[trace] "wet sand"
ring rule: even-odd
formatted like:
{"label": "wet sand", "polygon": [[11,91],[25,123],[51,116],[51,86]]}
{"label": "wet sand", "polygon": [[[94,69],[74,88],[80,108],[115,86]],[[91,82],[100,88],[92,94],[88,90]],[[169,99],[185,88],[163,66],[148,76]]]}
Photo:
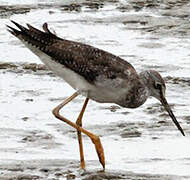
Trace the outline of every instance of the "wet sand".
{"label": "wet sand", "polygon": [[[0,170],[4,172],[0,174],[0,178],[4,180],[29,180],[48,179],[52,180],[59,179],[64,179],[69,180],[73,179],[92,180],[115,180],[119,179],[132,180],[140,179],[145,180],[150,180],[148,179],[155,180],[181,180],[185,180],[190,178],[187,176],[181,176],[167,175],[155,174],[153,175],[144,173],[136,173],[129,171],[123,171],[107,170],[103,172],[103,171],[96,169],[87,170],[85,171],[78,169],[78,165],[77,165],[79,162],[71,160],[65,159],[67,160],[53,159],[55,160],[49,159],[44,160],[36,159],[38,160],[28,161],[10,161],[6,162],[2,165],[0,165]],[[96,162],[90,161],[89,161],[87,165],[89,164],[93,164]]]}
{"label": "wet sand", "polygon": [[[190,2],[182,0],[152,1],[143,1],[139,0],[131,1],[83,1],[77,3],[56,1],[48,4],[42,1],[36,2],[32,1],[18,5],[15,0],[11,3],[0,1],[0,108],[1,117],[0,130],[0,180],[21,180],[46,179],[50,180],[65,179],[76,179],[97,180],[110,179],[175,180],[190,179],[190,148],[189,144],[190,124],[190,117],[189,110],[190,106],[189,45],[189,37],[190,33],[189,22],[190,12],[189,14]],[[99,163],[92,142],[85,136],[83,137],[86,163],[86,172],[79,169],[79,156],[76,132],[72,129],[54,118],[51,111],[54,107],[74,92],[65,82],[50,71],[16,39],[6,31],[5,24],[10,24],[9,18],[22,23],[28,22],[40,28],[43,22],[48,22],[52,28],[61,37],[90,44],[118,55],[130,62],[139,71],[153,69],[159,71],[163,76],[167,86],[167,97],[178,120],[186,133],[186,138],[182,137],[163,108],[160,106],[159,102],[151,98],[141,107],[135,110],[125,109],[113,104],[100,104],[90,101],[84,120],[84,127],[90,131],[100,136],[105,152],[107,166],[105,172],[101,172],[101,167]],[[65,108],[63,112],[70,119],[74,121],[80,111],[84,98],[80,96]]]}

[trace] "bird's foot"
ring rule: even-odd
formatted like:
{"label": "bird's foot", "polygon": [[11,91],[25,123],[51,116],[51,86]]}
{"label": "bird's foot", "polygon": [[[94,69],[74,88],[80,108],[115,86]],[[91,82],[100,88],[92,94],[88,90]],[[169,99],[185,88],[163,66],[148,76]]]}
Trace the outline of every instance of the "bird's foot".
{"label": "bird's foot", "polygon": [[95,146],[96,150],[96,151],[98,155],[99,160],[103,167],[103,170],[105,170],[105,163],[104,150],[99,137],[97,136],[96,136],[92,139],[91,139]]}

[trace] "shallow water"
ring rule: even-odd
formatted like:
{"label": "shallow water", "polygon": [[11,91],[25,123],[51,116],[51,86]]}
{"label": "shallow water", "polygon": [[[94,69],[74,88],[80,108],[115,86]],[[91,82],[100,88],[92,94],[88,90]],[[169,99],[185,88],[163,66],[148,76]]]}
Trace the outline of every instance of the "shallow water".
{"label": "shallow water", "polygon": [[[190,145],[189,141],[190,127],[190,78],[189,74],[190,64],[189,41],[190,31],[189,27],[190,5],[189,1],[171,0],[157,3],[153,1],[121,1],[80,1],[74,4],[70,1],[52,1],[48,4],[44,1],[37,0],[29,1],[14,1],[0,0],[0,105],[1,120],[0,127],[0,177],[5,179],[25,176],[25,179],[49,179],[58,178],[67,179],[71,178],[78,179],[141,179],[190,179]],[[100,104],[90,101],[83,121],[84,127],[100,136],[103,144],[106,158],[106,171],[104,175],[95,172],[101,169],[95,150],[90,140],[84,136],[84,147],[87,170],[86,174],[81,174],[79,170],[79,156],[76,135],[74,130],[55,119],[51,113],[52,109],[64,99],[74,93],[73,89],[62,80],[55,76],[42,65],[35,65],[41,62],[15,38],[6,31],[5,23],[10,25],[9,18],[23,24],[28,23],[40,28],[45,21],[56,34],[64,38],[89,44],[113,53],[122,57],[132,64],[138,71],[152,69],[159,71],[167,82],[167,98],[178,120],[186,133],[186,137],[183,138],[157,100],[150,98],[142,107],[133,110],[121,108],[112,104]],[[84,99],[81,95],[64,109],[65,116],[75,121],[80,111]]]}

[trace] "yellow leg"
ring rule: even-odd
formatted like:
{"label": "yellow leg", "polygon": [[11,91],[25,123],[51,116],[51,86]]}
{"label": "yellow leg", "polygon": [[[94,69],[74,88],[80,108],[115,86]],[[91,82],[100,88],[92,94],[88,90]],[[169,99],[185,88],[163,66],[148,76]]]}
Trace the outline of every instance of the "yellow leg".
{"label": "yellow leg", "polygon": [[[80,160],[81,168],[84,169],[85,169],[85,163],[84,158],[83,147],[82,138],[81,131],[79,131],[77,130],[78,139],[79,145],[80,156]],[[82,127],[82,118],[88,102],[89,100],[89,98],[86,98],[86,99],[83,106],[81,111],[77,119],[76,124],[81,127]]]}
{"label": "yellow leg", "polygon": [[[74,99],[78,94],[76,91],[73,95],[65,100],[55,108],[54,107],[53,111],[52,111],[55,117],[71,126],[77,130],[77,132],[83,133],[87,135],[91,140],[94,144],[96,149],[97,155],[98,153],[99,160],[103,167],[104,170],[105,168],[105,162],[103,146],[102,145],[99,137],[88,131],[83,128],[79,125],[74,123],[66,118],[60,115],[59,110],[60,112],[60,109]],[[80,114],[79,117],[81,116],[81,119],[82,119],[83,114],[85,110],[86,106],[88,102],[88,98],[87,98],[84,104]],[[78,120],[76,120],[79,122],[82,120]],[[82,165],[81,168],[83,168]],[[80,143],[79,144],[80,146]]]}

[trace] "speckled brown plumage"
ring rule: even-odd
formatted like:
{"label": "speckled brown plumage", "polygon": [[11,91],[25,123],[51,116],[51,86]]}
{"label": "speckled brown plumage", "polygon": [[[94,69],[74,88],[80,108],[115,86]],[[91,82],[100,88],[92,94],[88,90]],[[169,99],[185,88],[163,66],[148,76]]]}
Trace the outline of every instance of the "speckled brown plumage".
{"label": "speckled brown plumage", "polygon": [[134,67],[126,61],[117,56],[89,45],[86,45],[81,43],[65,40],[58,37],[50,32],[48,28],[46,22],[43,26],[44,32],[37,29],[28,24],[27,23],[28,29],[24,27],[13,21],[12,22],[21,30],[19,31],[9,26],[12,30],[11,33],[21,39],[38,48],[43,52],[50,56],[55,61],[63,65],[84,77],[88,81],[91,83],[101,74],[105,74],[106,78],[115,79],[116,77],[120,77],[127,78],[127,73],[123,73],[127,70],[126,66],[131,73],[136,73]]}

